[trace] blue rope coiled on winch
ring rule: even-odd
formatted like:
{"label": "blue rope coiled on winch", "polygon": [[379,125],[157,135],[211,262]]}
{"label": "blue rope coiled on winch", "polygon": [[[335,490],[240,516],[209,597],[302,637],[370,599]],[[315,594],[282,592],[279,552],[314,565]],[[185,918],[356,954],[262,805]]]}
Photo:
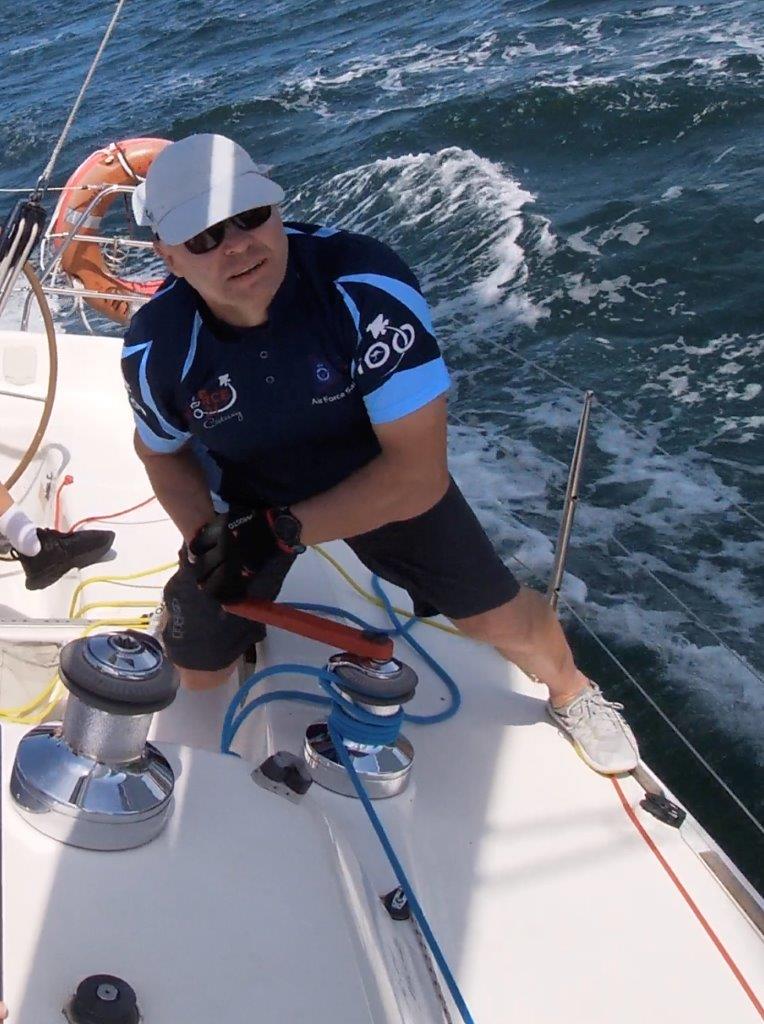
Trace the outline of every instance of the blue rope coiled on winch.
{"label": "blue rope coiled on winch", "polygon": [[[293,607],[344,618],[366,629],[402,637],[444,683],[451,697],[451,703],[443,712],[427,715],[406,714],[401,707],[396,714],[384,717],[371,713],[347,700],[340,691],[342,680],[332,671],[299,664],[283,664],[256,672],[244,683],[226,711],[221,738],[221,752],[228,753],[240,726],[256,709],[276,700],[310,703],[331,708],[327,723],[329,733],[338,756],[349,777],[409,904],[465,1024],[475,1023],[402,865],[359,778],[343,741],[373,746],[394,745],[404,721],[421,725],[437,724],[454,716],[460,708],[461,696],[458,686],[448,673],[409,633],[418,620],[413,616],[405,624],[399,619],[376,574],[372,579],[373,590],[381,600],[392,625],[391,629],[381,630],[345,609],[317,604],[289,603]],[[316,679],[326,695],[290,690],[265,694],[245,703],[247,696],[263,679],[285,673],[309,676]]]}

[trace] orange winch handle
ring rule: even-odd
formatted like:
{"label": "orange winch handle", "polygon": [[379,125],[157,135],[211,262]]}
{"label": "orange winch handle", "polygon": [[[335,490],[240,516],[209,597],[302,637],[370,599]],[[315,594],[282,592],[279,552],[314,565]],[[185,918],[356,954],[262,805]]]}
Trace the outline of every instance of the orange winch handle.
{"label": "orange winch handle", "polygon": [[283,604],[261,600],[248,600],[224,605],[226,611],[250,620],[274,626],[326,644],[359,656],[379,660],[389,660],[393,655],[393,640],[384,634],[371,634]]}

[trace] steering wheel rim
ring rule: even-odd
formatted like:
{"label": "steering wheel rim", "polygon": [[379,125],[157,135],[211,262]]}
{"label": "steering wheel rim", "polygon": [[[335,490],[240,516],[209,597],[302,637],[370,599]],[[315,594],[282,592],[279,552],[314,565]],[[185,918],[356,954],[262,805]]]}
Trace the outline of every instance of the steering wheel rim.
{"label": "steering wheel rim", "polygon": [[27,262],[23,269],[25,275],[33,292],[42,316],[48,343],[49,366],[48,385],[43,410],[35,434],[21,459],[9,478],[4,483],[4,487],[9,490],[20,478],[31,462],[38,450],[50,420],[55,399],[57,382],[58,359],[55,329],[52,315],[40,281],[32,266]]}

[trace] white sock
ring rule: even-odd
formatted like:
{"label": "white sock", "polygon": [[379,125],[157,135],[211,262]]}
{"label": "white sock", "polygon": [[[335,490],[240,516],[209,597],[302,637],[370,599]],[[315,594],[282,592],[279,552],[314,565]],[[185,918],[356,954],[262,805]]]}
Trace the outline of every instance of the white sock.
{"label": "white sock", "polygon": [[14,548],[20,553],[26,556],[33,556],[39,553],[41,549],[36,526],[22,510],[14,504],[0,516],[0,530],[8,539]]}

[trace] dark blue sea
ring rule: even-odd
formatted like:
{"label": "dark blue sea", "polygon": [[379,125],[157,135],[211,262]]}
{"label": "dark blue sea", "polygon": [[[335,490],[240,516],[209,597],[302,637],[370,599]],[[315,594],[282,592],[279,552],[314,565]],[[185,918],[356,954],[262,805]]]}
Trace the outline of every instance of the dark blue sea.
{"label": "dark blue sea", "polygon": [[[396,247],[420,276],[453,377],[450,445],[454,472],[505,557],[522,578],[542,587],[549,576],[565,484],[584,389],[597,394],[562,611],[580,661],[628,711],[647,760],[761,889],[762,833],[654,709],[656,704],[755,818],[764,819],[764,470],[762,466],[764,314],[764,146],[764,6],[759,0],[677,3],[564,0],[397,0],[288,0],[251,4],[229,0],[129,0],[52,177],[58,186],[91,151],[109,141],[145,134],[177,138],[199,130],[228,133],[246,146],[288,191],[287,216],[373,233]],[[32,186],[45,165],[113,9],[112,2],[4,2],[0,26],[0,187]],[[76,315],[62,303],[57,316],[71,329],[82,329]],[[11,195],[0,193],[0,214],[10,206]]]}

